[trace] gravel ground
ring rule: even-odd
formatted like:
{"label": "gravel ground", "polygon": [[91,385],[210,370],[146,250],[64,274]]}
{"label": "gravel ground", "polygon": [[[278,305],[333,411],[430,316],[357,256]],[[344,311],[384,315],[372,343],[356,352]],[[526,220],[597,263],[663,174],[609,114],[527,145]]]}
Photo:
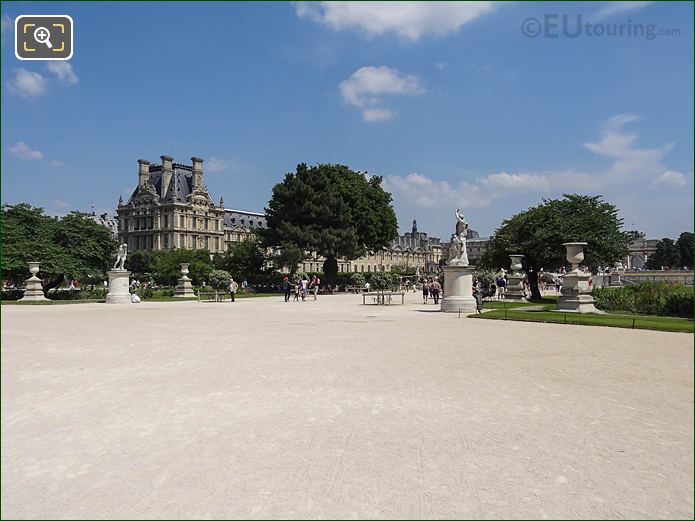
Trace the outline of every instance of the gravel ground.
{"label": "gravel ground", "polygon": [[693,334],[463,319],[420,304],[418,294],[409,294],[406,306],[362,306],[359,296],[331,296],[304,303],[284,303],[282,297],[241,300],[235,303],[143,303],[138,305],[2,306],[2,518],[667,518],[693,518]]}

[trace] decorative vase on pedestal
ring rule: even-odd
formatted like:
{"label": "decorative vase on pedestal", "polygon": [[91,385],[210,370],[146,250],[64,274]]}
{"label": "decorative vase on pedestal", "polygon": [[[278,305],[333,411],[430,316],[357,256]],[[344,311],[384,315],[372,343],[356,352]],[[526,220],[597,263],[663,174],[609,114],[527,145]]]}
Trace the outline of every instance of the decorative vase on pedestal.
{"label": "decorative vase on pedestal", "polygon": [[522,260],[524,256],[520,254],[510,254],[509,256],[511,260],[510,269],[512,270],[507,279],[507,286],[505,299],[511,300],[524,301],[526,300],[526,296],[523,283],[524,275],[522,272]]}
{"label": "decorative vase on pedestal", "polygon": [[178,279],[178,284],[175,289],[174,294],[175,297],[194,297],[195,295],[192,285],[191,279],[188,277],[189,269],[189,263],[180,263],[182,277]]}
{"label": "decorative vase on pedestal", "polygon": [[31,277],[27,279],[23,297],[22,297],[21,301],[44,301],[49,300],[44,295],[41,279],[36,276],[39,271],[40,263],[31,261],[33,262],[28,262],[29,270],[31,274]]}
{"label": "decorative vase on pedestal", "polygon": [[579,268],[579,264],[584,260],[584,247],[588,243],[578,242],[562,243],[566,248],[566,259],[572,266],[572,270],[564,275],[561,293],[556,309],[558,311],[584,313],[603,313],[595,308],[590,286],[589,281],[591,274],[582,272]]}

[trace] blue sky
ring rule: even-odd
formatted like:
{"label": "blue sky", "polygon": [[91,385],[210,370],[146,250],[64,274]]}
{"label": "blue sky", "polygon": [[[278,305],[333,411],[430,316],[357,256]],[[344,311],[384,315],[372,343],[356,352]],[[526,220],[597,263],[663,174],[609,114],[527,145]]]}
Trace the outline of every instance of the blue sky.
{"label": "blue sky", "polygon": [[[693,3],[658,2],[526,3],[234,3],[2,3],[2,203],[26,201],[60,215],[72,209],[113,212],[120,194],[127,198],[137,180],[137,158],[156,161],[165,153],[184,163],[193,155],[205,158],[205,182],[215,198],[224,197],[226,206],[259,211],[266,205],[273,185],[298,163],[336,162],[384,177],[385,186],[391,191],[402,232],[417,218],[420,230],[446,238],[451,232],[454,208],[461,207],[474,228],[487,236],[506,218],[545,198],[570,193],[602,194],[619,207],[627,228],[645,230],[650,237],[675,236],[693,226]],[[70,14],[74,20],[75,52],[70,62],[21,62],[14,57],[13,19],[20,14]],[[567,15],[568,33],[574,33],[579,14],[583,32],[576,37],[562,33],[563,15]],[[548,36],[525,37],[521,30],[545,29]],[[614,33],[622,23],[623,36],[594,34],[602,30]],[[644,37],[652,25],[656,38]]]}

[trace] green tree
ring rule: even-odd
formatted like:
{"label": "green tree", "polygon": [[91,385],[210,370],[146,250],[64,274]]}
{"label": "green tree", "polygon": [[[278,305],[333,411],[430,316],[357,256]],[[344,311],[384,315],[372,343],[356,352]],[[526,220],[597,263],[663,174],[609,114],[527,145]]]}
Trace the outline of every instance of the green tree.
{"label": "green tree", "polygon": [[525,255],[521,265],[527,273],[533,298],[541,299],[538,283],[538,274],[541,268],[554,270],[567,265],[563,243],[576,241],[587,242],[584,264],[593,269],[601,265],[612,265],[626,256],[631,239],[622,229],[623,220],[618,217],[618,211],[615,206],[602,200],[601,196],[590,196],[567,194],[561,199],[551,200],[545,199],[539,204],[504,221],[486,244],[485,252],[478,263],[478,267],[493,269],[508,268],[510,263],[509,254],[519,253]]}
{"label": "green tree", "polygon": [[397,220],[391,204],[391,195],[381,187],[381,177],[375,176],[369,178],[342,165],[322,164],[309,167],[305,164],[299,164],[294,173],[288,173],[282,182],[275,185],[266,211],[268,228],[259,230],[263,247],[278,248],[288,244],[302,251],[315,252],[325,258],[323,269],[327,283],[333,284],[338,271],[337,258],[354,259],[360,257],[368,250],[375,251],[387,246],[397,234]]}
{"label": "green tree", "polygon": [[231,276],[229,272],[224,270],[212,270],[208,276],[208,282],[212,288],[219,291],[227,289],[230,283]]}
{"label": "green tree", "polygon": [[212,262],[208,250],[198,250],[176,249],[156,252],[152,266],[154,278],[157,283],[172,286],[176,286],[178,278],[182,277],[180,266],[181,263],[189,263],[189,276],[192,280],[194,285],[200,285],[207,280],[208,275],[213,269]]}
{"label": "green tree", "polygon": [[647,259],[646,267],[651,270],[659,270],[663,267],[668,267],[670,268],[679,267],[681,263],[679,247],[671,238],[663,238],[656,244],[656,251]]}
{"label": "green tree", "polygon": [[693,233],[689,232],[682,232],[676,242],[679,250],[680,258],[680,264],[691,269],[693,268],[693,250],[694,246],[693,241]]}
{"label": "green tree", "polygon": [[155,253],[149,250],[137,250],[128,254],[126,263],[128,270],[132,272],[132,277],[136,279],[142,279],[142,278],[152,274],[154,270],[154,265]]}
{"label": "green tree", "polygon": [[230,249],[230,265],[228,270],[234,278],[240,281],[246,280],[250,282],[254,281],[256,277],[260,275],[261,277],[265,262],[265,258],[257,240],[253,238],[245,238],[247,239],[233,245]]}
{"label": "green tree", "polygon": [[272,258],[273,265],[278,269],[286,268],[289,272],[290,278],[292,278],[296,272],[299,266],[308,256],[303,249],[290,242],[284,242],[274,248],[274,252]]}
{"label": "green tree", "polygon": [[82,281],[91,282],[102,280],[114,259],[117,243],[111,237],[108,228],[98,224],[84,214],[73,212],[62,219],[52,218],[43,214],[43,209],[22,203],[15,205],[3,205],[2,210],[2,264],[3,276],[18,281],[28,278],[27,261],[36,261],[41,263],[40,277],[44,279],[45,292],[58,286],[67,278],[75,278]]}

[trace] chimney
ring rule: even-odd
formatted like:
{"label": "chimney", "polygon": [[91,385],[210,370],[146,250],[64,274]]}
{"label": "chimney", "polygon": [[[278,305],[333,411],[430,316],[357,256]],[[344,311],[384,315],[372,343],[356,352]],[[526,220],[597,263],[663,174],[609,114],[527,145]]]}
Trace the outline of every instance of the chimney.
{"label": "chimney", "polygon": [[193,156],[191,159],[193,167],[193,184],[194,188],[201,189],[203,186],[203,179],[202,181],[203,173],[203,169],[202,165],[203,163],[203,159]]}
{"label": "chimney", "polygon": [[166,197],[170,182],[173,175],[173,164],[172,166],[173,159],[171,156],[163,155],[160,157],[162,162],[161,179],[161,191],[160,196],[163,200]]}
{"label": "chimney", "polygon": [[150,162],[143,159],[138,159],[139,167],[139,175],[138,186],[142,187],[149,179],[149,168]]}

